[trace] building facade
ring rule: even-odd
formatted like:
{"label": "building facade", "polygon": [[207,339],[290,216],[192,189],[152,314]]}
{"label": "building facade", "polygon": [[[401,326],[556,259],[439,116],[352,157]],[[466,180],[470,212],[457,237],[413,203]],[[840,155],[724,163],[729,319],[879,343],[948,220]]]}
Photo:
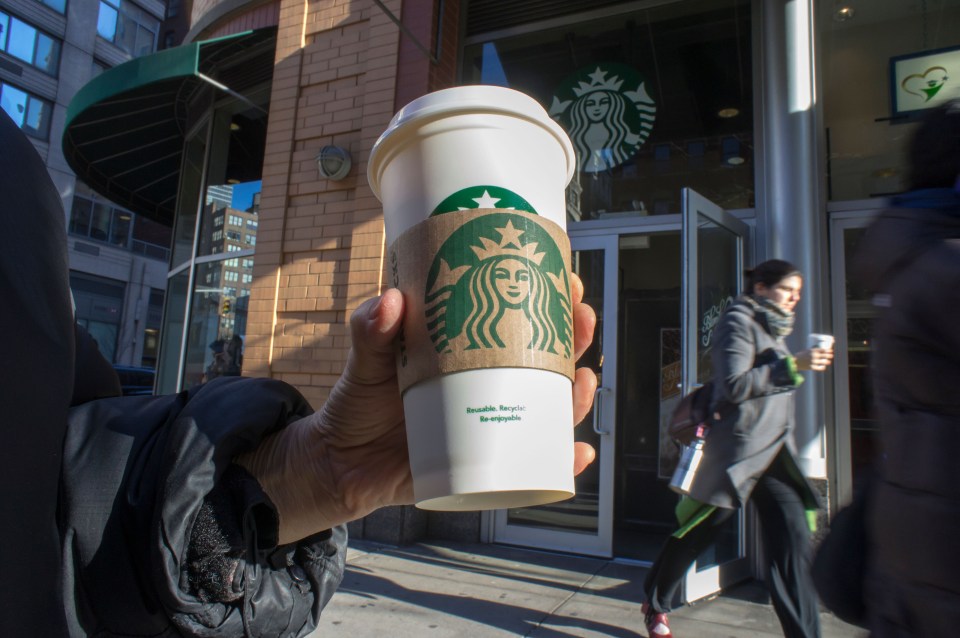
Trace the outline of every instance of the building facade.
{"label": "building facade", "polygon": [[[569,0],[506,4],[489,0],[322,0],[307,2],[195,2],[185,45],[112,70],[83,87],[68,109],[63,150],[71,167],[101,194],[172,229],[157,390],[168,393],[201,381],[225,343],[242,341],[242,374],[277,378],[297,386],[315,406],[322,405],[345,363],[351,310],[388,286],[382,213],[365,177],[370,148],[398,109],[426,92],[462,84],[501,84],[533,96],[568,132],[578,152],[578,170],[568,190],[568,225],[574,264],[599,319],[593,347],[582,359],[601,379],[593,411],[575,436],[595,446],[599,459],[578,479],[575,499],[549,506],[461,515],[390,507],[353,524],[353,534],[401,543],[426,536],[512,544],[649,562],[672,527],[676,496],[666,487],[677,454],[661,431],[681,392],[706,378],[711,328],[739,289],[742,267],[772,257],[786,258],[802,268],[806,286],[792,348],[801,349],[808,332],[832,332],[838,339],[833,371],[810,378],[797,394],[799,447],[805,472],[820,486],[832,509],[845,502],[873,451],[867,370],[872,309],[863,291],[846,278],[846,264],[864,227],[889,196],[905,188],[904,144],[923,109],[959,94],[950,74],[960,77],[960,0],[934,2],[802,0]],[[694,600],[757,570],[755,530],[747,510],[689,575],[685,596]],[[331,146],[346,152],[353,167],[342,177],[317,157]]]}
{"label": "building facade", "polygon": [[43,0],[1,0],[0,5],[0,101],[4,110],[23,128],[45,161],[51,177],[60,192],[69,231],[68,246],[72,288],[78,321],[94,336],[106,358],[117,365],[155,367],[169,254],[170,229],[113,203],[79,181],[65,161],[60,144],[68,104],[81,86],[104,71],[129,60],[156,51],[167,4],[161,0]]}

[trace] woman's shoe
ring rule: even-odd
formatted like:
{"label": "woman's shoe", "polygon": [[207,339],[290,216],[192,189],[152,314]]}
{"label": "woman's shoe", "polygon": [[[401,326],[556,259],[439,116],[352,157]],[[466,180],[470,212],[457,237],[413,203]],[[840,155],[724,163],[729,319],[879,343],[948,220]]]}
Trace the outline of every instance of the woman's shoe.
{"label": "woman's shoe", "polygon": [[649,603],[643,603],[641,610],[644,615],[644,620],[649,638],[673,638],[666,613],[659,613],[650,608]]}

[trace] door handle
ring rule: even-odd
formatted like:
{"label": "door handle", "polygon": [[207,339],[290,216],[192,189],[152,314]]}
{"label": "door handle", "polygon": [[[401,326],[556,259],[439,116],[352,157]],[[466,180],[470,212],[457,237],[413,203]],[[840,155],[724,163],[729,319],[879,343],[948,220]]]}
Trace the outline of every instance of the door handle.
{"label": "door handle", "polygon": [[601,430],[599,426],[601,417],[601,394],[611,391],[610,389],[605,387],[597,387],[594,397],[593,404],[593,417],[592,428],[595,433],[602,436],[609,433],[605,430]]}

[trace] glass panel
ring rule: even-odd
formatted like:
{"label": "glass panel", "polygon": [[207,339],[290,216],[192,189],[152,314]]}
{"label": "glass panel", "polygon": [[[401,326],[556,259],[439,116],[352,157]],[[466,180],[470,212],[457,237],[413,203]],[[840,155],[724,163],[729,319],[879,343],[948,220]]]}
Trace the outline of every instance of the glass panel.
{"label": "glass panel", "polygon": [[219,376],[239,376],[242,368],[242,355],[243,341],[241,335],[235,332],[237,313],[236,289],[229,286],[221,286],[217,284],[226,280],[229,273],[236,275],[236,270],[227,265],[226,261],[197,264],[195,289],[192,299],[191,315],[186,356],[185,387],[208,381]]}
{"label": "glass panel", "polygon": [[[870,339],[873,333],[876,310],[872,302],[872,296],[867,289],[850,279],[848,275],[845,285],[846,295],[849,401],[851,432],[851,461],[852,481],[855,490],[864,477],[864,472],[874,461],[878,446],[878,432],[873,410],[873,394],[869,370],[872,347]],[[864,233],[864,228],[844,229],[844,252],[846,273],[852,272],[851,260]]]}
{"label": "glass panel", "polygon": [[28,97],[27,93],[7,84],[0,84],[0,105],[11,118],[20,128],[24,128]]}
{"label": "glass panel", "polygon": [[[822,50],[823,102],[826,130],[828,199],[833,200],[854,200],[900,192],[908,188],[906,145],[916,125],[916,118],[924,109],[960,95],[960,85],[953,81],[960,63],[960,0],[941,0],[937,2],[906,2],[902,0],[873,0],[867,3],[839,3],[834,0],[819,0],[819,42]],[[939,69],[951,69],[949,79]],[[895,73],[892,67],[894,60],[900,60]],[[842,12],[844,7],[853,11]]]}
{"label": "glass panel", "polygon": [[35,63],[39,68],[52,75],[56,75],[59,61],[60,42],[42,34],[38,34],[37,47]]}
{"label": "glass panel", "polygon": [[37,32],[35,28],[15,18],[11,18],[9,39],[7,45],[7,52],[17,58],[32,64],[34,57],[34,48]]}
{"label": "glass panel", "polygon": [[117,24],[117,10],[104,2],[100,2],[97,26],[97,32],[99,36],[113,43],[116,36]]}
{"label": "glass panel", "polygon": [[[586,470],[576,477],[575,487],[576,495],[569,500],[545,506],[510,509],[507,514],[508,525],[531,526],[568,532],[576,532],[597,535],[598,525],[600,455],[601,451],[600,438],[590,426],[594,417],[592,410],[581,425],[575,429],[575,440],[589,443],[597,451],[598,457]],[[598,385],[602,385],[602,349],[603,319],[601,310],[603,306],[602,292],[604,288],[604,251],[600,250],[577,251],[573,255],[573,268],[583,281],[586,294],[596,296],[584,298],[584,302],[597,310],[598,319],[591,347],[578,362],[578,367],[590,367],[598,375]]]}
{"label": "glass panel", "polygon": [[48,139],[52,105],[44,100],[30,96],[28,102],[26,117],[23,125],[24,130],[33,132],[36,136],[44,139]]}
{"label": "glass panel", "polygon": [[722,313],[735,299],[740,288],[739,256],[739,241],[737,235],[728,229],[718,225],[702,215],[697,215],[698,231],[698,349],[697,383],[702,384],[710,380],[712,376],[711,348],[713,331]]}
{"label": "glass panel", "polygon": [[135,54],[136,49],[137,23],[133,18],[121,12],[118,22],[118,32],[115,41],[116,45],[128,53]]}
{"label": "glass panel", "polygon": [[141,56],[151,53],[155,50],[155,43],[156,37],[154,32],[142,26],[138,26],[137,31],[136,49],[135,50],[134,55]]}
{"label": "glass panel", "polygon": [[664,431],[680,392],[681,370],[681,244],[679,231],[652,235],[621,236],[619,256],[620,270],[618,353],[617,457],[615,467],[614,554],[618,556],[644,561],[653,561],[667,536],[676,529],[675,507],[678,498],[667,486],[678,458],[678,449]]}
{"label": "glass panel", "polygon": [[6,51],[6,44],[9,33],[9,22],[10,18],[5,12],[0,12],[0,51]]}
{"label": "glass panel", "polygon": [[111,208],[108,204],[100,202],[95,202],[93,208],[91,220],[91,225],[90,238],[107,242],[109,238],[110,225],[112,214]]}
{"label": "glass panel", "polygon": [[43,4],[53,9],[62,14],[66,13],[65,12],[66,4],[66,0],[40,0]]}
{"label": "glass panel", "polygon": [[119,246],[127,246],[131,223],[131,213],[120,209],[113,209],[113,218],[110,237],[110,243]]}
{"label": "glass panel", "polygon": [[92,214],[92,201],[83,198],[75,196],[73,200],[69,228],[70,233],[86,236],[89,234],[91,216]]}
{"label": "glass panel", "polygon": [[[698,336],[697,345],[697,383],[703,384],[712,378],[712,363],[711,359],[713,331],[722,313],[737,297],[741,288],[740,240],[737,234],[698,213],[697,218],[697,299]],[[700,571],[738,559],[743,555],[741,540],[742,511],[724,523],[716,541],[697,558],[696,569]]]}
{"label": "glass panel", "polygon": [[568,213],[573,220],[618,216],[680,213],[680,188],[691,187],[725,208],[746,208],[754,206],[753,153],[751,3],[747,0],[718,3],[713,0],[687,0],[600,19],[479,43],[464,48],[463,83],[500,84],[534,96],[569,133],[577,151],[580,169],[568,191]]}
{"label": "glass panel", "polygon": [[177,212],[173,242],[172,266],[176,267],[192,259],[198,203],[202,181],[204,155],[206,140],[206,127],[203,127],[187,141],[184,154],[183,166],[181,172],[180,189],[177,201]]}
{"label": "glass panel", "polygon": [[157,390],[159,394],[176,393],[179,389],[177,385],[177,375],[179,370],[180,352],[184,326],[184,317],[186,310],[186,300],[189,278],[189,270],[185,270],[168,279],[168,283],[161,335],[160,354],[160,364],[158,368],[158,383]]}

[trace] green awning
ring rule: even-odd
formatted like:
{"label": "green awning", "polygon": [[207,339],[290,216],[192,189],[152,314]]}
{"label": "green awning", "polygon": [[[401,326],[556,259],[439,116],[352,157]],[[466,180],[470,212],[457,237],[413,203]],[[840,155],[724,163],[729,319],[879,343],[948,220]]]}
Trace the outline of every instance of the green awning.
{"label": "green awning", "polygon": [[[174,216],[181,161],[188,124],[188,106],[193,95],[202,86],[211,84],[230,94],[230,76],[237,77],[237,69],[225,72],[246,56],[265,48],[268,52],[271,73],[277,29],[267,28],[177,47],[134,59],[102,73],[81,88],[68,106],[62,144],[66,160],[78,177],[103,196],[124,207],[162,223],[171,224]],[[260,53],[258,66],[262,68],[265,57]]]}

